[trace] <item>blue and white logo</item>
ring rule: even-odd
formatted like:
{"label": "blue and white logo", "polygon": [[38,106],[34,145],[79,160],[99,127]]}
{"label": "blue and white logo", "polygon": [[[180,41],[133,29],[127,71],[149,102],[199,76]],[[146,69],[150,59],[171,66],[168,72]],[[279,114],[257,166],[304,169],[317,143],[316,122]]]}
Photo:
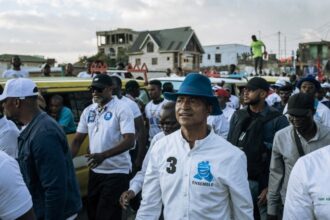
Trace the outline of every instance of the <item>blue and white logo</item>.
{"label": "blue and white logo", "polygon": [[203,162],[199,162],[198,165],[197,172],[198,172],[194,177],[195,179],[202,180],[204,179],[205,180],[208,182],[212,182],[213,178],[214,178],[211,172],[211,167],[209,163],[209,161],[201,161]]}
{"label": "blue and white logo", "polygon": [[87,122],[89,123],[93,123],[95,120],[96,116],[96,112],[94,110],[90,110],[88,115]]}
{"label": "blue and white logo", "polygon": [[110,112],[106,112],[104,116],[105,121],[106,120],[110,120],[112,117],[112,113]]}

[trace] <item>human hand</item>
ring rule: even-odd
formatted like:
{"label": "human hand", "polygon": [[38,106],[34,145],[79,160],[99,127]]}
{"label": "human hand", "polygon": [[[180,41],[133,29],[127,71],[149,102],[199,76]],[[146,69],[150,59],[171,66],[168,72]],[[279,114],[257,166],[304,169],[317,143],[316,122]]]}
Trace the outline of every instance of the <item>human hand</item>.
{"label": "human hand", "polygon": [[104,160],[105,158],[103,154],[104,153],[95,153],[93,154],[86,154],[85,157],[87,157],[87,162],[89,167],[91,168],[95,168],[101,164]]}
{"label": "human hand", "polygon": [[267,203],[267,199],[268,187],[264,189],[263,189],[259,196],[258,197],[258,204],[261,205],[265,205]]}
{"label": "human hand", "polygon": [[123,192],[120,198],[120,202],[119,200],[121,207],[122,205],[122,208],[126,210],[128,205],[129,205],[130,200],[134,198],[135,197],[135,193],[131,190],[130,190]]}

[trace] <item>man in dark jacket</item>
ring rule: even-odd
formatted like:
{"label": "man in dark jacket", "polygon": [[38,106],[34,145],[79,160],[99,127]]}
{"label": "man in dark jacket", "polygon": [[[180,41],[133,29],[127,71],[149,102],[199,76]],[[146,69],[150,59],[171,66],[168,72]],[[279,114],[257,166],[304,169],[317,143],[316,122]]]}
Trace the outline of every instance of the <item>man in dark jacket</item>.
{"label": "man in dark jacket", "polygon": [[38,108],[37,100],[38,90],[35,83],[32,80],[24,78],[7,80],[4,91],[0,97],[0,101],[3,100],[5,112],[7,116],[15,121],[24,125],[25,127],[18,138],[18,162],[25,182],[31,194],[33,203],[33,208],[38,219],[47,219],[62,220],[75,217],[82,206],[79,190],[66,137],[63,131],[59,126],[56,121]]}
{"label": "man in dark jacket", "polygon": [[[285,116],[281,115],[277,110],[267,105],[265,101],[269,89],[269,85],[265,79],[258,77],[254,77],[248,82],[244,92],[244,104],[248,106],[243,109],[236,111],[232,117],[230,124],[230,128],[228,136],[228,141],[234,145],[239,147],[247,154],[248,174],[249,182],[255,209],[255,219],[265,219],[267,214],[266,205],[267,200],[266,197],[268,189],[268,178],[269,172],[270,154],[275,133],[289,124]],[[258,131],[250,132],[251,126],[260,123]],[[243,143],[241,142],[246,138],[251,141]],[[259,210],[260,216],[258,213]]]}

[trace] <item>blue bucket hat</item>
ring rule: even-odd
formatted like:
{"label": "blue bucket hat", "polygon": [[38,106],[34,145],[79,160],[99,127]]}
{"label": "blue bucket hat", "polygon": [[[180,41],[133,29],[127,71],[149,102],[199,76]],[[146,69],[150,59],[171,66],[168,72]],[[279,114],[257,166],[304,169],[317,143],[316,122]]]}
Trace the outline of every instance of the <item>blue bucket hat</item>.
{"label": "blue bucket hat", "polygon": [[164,95],[165,98],[172,101],[176,101],[177,97],[181,95],[193,96],[202,98],[206,99],[207,102],[212,105],[212,110],[211,115],[218,115],[222,114],[217,98],[217,97],[214,96],[210,80],[207,77],[200,74],[195,73],[191,73],[186,76],[186,77],[182,83],[178,91],[179,92],[173,93],[165,92]]}
{"label": "blue bucket hat", "polygon": [[316,80],[313,76],[306,76],[308,77],[303,78],[298,81],[297,86],[300,90],[301,88],[301,86],[303,82],[307,81],[313,83],[315,85],[316,91],[319,91],[321,87],[320,82]]}

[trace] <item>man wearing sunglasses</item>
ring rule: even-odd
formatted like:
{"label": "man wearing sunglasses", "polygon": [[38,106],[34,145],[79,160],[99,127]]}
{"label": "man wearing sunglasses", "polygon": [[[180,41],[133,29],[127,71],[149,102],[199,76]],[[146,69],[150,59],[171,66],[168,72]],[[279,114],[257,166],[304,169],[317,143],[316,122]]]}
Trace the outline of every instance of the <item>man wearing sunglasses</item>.
{"label": "man wearing sunglasses", "polygon": [[88,205],[87,210],[89,219],[92,220],[106,219],[121,220],[121,208],[119,204],[119,197],[128,187],[128,177],[131,167],[131,161],[128,151],[134,143],[134,119],[133,114],[129,107],[122,101],[112,97],[112,80],[110,76],[103,74],[99,74],[94,77],[90,88],[92,93],[93,103],[84,110],[81,116],[75,137],[72,143],[72,153],[74,157],[77,153],[80,146],[87,135],[89,136],[89,146],[90,154],[86,155],[90,169],[88,188]]}
{"label": "man wearing sunglasses", "polygon": [[303,93],[299,93],[290,97],[288,104],[288,109],[286,113],[288,114],[291,125],[283,129],[276,133],[273,144],[271,161],[268,194],[268,203],[267,212],[269,216],[269,219],[278,219],[278,217],[282,215],[288,181],[292,169],[297,160],[302,156],[329,144],[330,142],[330,128],[316,122],[313,116],[315,112],[314,103],[314,95]]}

